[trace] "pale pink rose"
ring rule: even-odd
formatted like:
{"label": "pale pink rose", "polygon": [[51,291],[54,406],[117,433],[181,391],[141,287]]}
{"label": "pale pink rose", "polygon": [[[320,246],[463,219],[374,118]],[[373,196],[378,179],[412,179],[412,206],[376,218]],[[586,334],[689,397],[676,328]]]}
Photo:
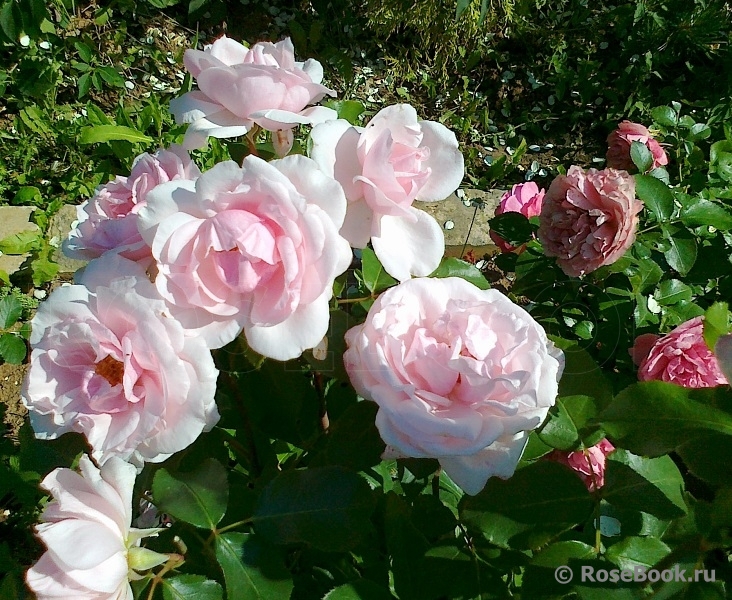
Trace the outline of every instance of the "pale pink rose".
{"label": "pale pink rose", "polygon": [[639,381],[660,380],[688,388],[703,388],[724,385],[728,383],[715,356],[705,343],[703,336],[703,318],[699,316],[685,322],[657,340],[641,363],[638,372]]}
{"label": "pale pink rose", "polygon": [[667,165],[668,158],[665,152],[658,142],[652,136],[648,129],[642,125],[624,119],[617,129],[610,133],[607,139],[608,149],[606,156],[607,166],[614,169],[625,170],[630,172],[637,170],[630,156],[631,145],[634,141],[645,144],[652,154],[653,158],[652,169]]}
{"label": "pale pink rose", "polygon": [[343,186],[348,202],[348,211],[341,233],[355,248],[364,248],[371,241],[375,252],[387,272],[400,281],[432,273],[438,266],[444,253],[444,236],[441,226],[428,214],[412,206],[413,200],[430,201],[443,200],[456,190],[464,176],[464,164],[455,135],[440,123],[419,120],[414,108],[404,103],[385,108],[378,112],[364,128],[351,126],[346,120],[331,121],[317,126],[311,131],[312,157],[325,172],[336,179]]}
{"label": "pale pink rose", "polygon": [[77,207],[77,223],[63,244],[63,252],[69,257],[81,260],[91,260],[109,251],[114,251],[129,259],[143,261],[151,258],[150,249],[141,238],[137,226],[137,213],[144,206],[148,192],[161,183],[181,179],[193,180],[199,176],[200,172],[185,150],[175,146],[167,150],[161,149],[154,154],[144,153],[135,158],[129,177],[118,176],[112,181],[99,187],[92,198]]}
{"label": "pale pink rose", "polygon": [[334,279],[349,267],[352,257],[350,246],[338,233],[346,211],[346,202],[341,186],[319,170],[313,161],[303,156],[294,155],[268,163],[254,156],[245,157],[241,168],[233,160],[217,164],[194,182],[172,182],[158,187],[150,194],[148,205],[140,213],[141,233],[151,247],[158,269],[155,284],[174,315],[188,329],[196,332],[213,348],[221,347],[235,338],[243,329],[249,345],[262,355],[281,360],[292,359],[318,344],[327,333],[329,322],[329,305]]}
{"label": "pale pink rose", "polygon": [[727,381],[732,381],[732,334],[727,334],[718,339],[715,346],[715,353],[719,366]]}
{"label": "pale pink rose", "polygon": [[93,450],[92,456],[101,464],[116,455],[142,468],[144,462],[160,462],[191,444],[204,431],[210,430],[219,418],[214,398],[218,373],[204,340],[188,336],[182,326],[168,314],[166,306],[139,265],[114,254],[109,254],[90,263],[82,277],[83,284],[58,288],[41,305],[32,321],[30,368],[22,389],[22,399],[30,414],[31,425],[39,439],[54,439],[70,430],[84,434]]}
{"label": "pale pink rose", "polygon": [[132,600],[134,596],[128,580],[142,577],[134,571],[145,571],[165,562],[169,557],[139,546],[141,539],[157,533],[159,529],[137,529],[131,527],[133,486],[135,481],[135,467],[114,456],[98,469],[87,456],[82,456],[79,463],[80,474],[68,468],[57,468],[44,478],[41,487],[52,495],[53,500],[46,505],[35,532],[48,549],[26,575],[26,582],[39,600]]}
{"label": "pale pink rose", "polygon": [[189,123],[183,145],[190,150],[205,146],[208,137],[225,138],[243,136],[256,124],[268,131],[290,130],[300,124],[313,124],[337,118],[336,111],[325,107],[307,107],[318,102],[327,95],[336,96],[334,91],[322,85],[323,71],[321,64],[312,58],[304,62],[295,62],[293,43],[287,38],[275,44],[268,42],[257,43],[249,49],[232,39],[222,36],[202,51],[190,49],[185,52],[184,61],[186,68],[197,82],[199,88],[171,101],[170,108],[178,123]]}
{"label": "pale pink rose", "polygon": [[[541,212],[541,208],[545,192],[544,188],[540,190],[535,182],[528,182],[519,184],[513,186],[511,190],[503,195],[495,212],[495,216],[509,212],[517,212],[528,218],[539,216]],[[503,253],[516,250],[516,248],[508,243],[496,233],[491,230],[490,237]]]}
{"label": "pale pink rose", "polygon": [[481,290],[460,278],[418,278],[401,283],[381,294],[370,310],[365,323],[346,332],[348,349],[344,355],[344,363],[351,381],[359,395],[379,404],[376,424],[390,456],[437,458],[446,473],[468,494],[477,494],[492,475],[507,479],[513,474],[531,431],[541,425],[557,396],[559,379],[564,367],[564,357],[530,315],[496,290]]}
{"label": "pale pink rose", "polygon": [[543,202],[538,235],[546,255],[556,257],[559,265],[567,275],[575,277],[591,272],[602,266],[611,264],[621,258],[634,242],[638,223],[638,213],[643,209],[643,203],[635,197],[635,180],[627,172],[610,169],[597,170],[592,168],[586,171],[577,166],[571,166],[565,175],[558,175],[551,184]]}
{"label": "pale pink rose", "polygon": [[571,452],[554,451],[548,456],[549,460],[559,462],[568,466],[578,474],[583,481],[590,492],[596,491],[604,486],[604,480],[606,465],[606,456],[616,449],[607,439],[603,439],[597,444],[588,448]]}

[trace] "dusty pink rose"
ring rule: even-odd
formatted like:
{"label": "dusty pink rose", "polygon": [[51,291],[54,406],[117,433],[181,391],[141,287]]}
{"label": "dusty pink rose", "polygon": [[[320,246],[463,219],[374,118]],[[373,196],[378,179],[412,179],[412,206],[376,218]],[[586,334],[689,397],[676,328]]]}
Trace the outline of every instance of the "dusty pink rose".
{"label": "dusty pink rose", "polygon": [[82,260],[91,260],[109,251],[114,251],[129,259],[143,261],[151,257],[150,249],[140,236],[137,226],[137,213],[144,205],[148,192],[161,183],[181,179],[193,180],[200,175],[199,169],[191,160],[187,152],[178,147],[173,147],[168,150],[161,149],[152,155],[147,153],[139,155],[134,162],[129,177],[118,176],[112,181],[98,188],[92,198],[77,207],[77,224],[63,244],[63,251],[69,257]]}
{"label": "dusty pink rose", "polygon": [[[541,207],[545,193],[544,189],[539,190],[538,186],[533,181],[519,184],[513,186],[511,190],[503,195],[495,212],[495,216],[509,212],[517,212],[528,218],[539,216],[541,212]],[[503,253],[516,250],[516,248],[508,243],[496,233],[491,230],[490,237]]]}
{"label": "dusty pink rose", "polygon": [[413,200],[432,201],[443,200],[458,188],[464,174],[464,164],[455,135],[440,123],[419,120],[414,108],[404,103],[385,108],[378,112],[364,128],[351,126],[346,120],[329,121],[312,129],[312,157],[325,172],[336,179],[343,186],[348,202],[348,211],[341,233],[355,248],[364,248],[371,241],[375,252],[387,272],[401,281],[417,276],[429,275],[438,267],[444,252],[444,237],[441,226],[430,215],[412,206]]}
{"label": "dusty pink rose", "polygon": [[155,283],[174,316],[188,329],[196,331],[213,349],[232,341],[243,329],[249,345],[263,355],[280,360],[295,358],[306,349],[315,347],[327,333],[329,322],[329,305],[334,279],[349,267],[352,255],[349,245],[338,233],[346,211],[346,202],[341,186],[319,170],[313,161],[303,156],[294,155],[268,163],[254,156],[245,157],[241,168],[233,160],[217,164],[194,182],[172,182],[158,187],[150,194],[148,205],[140,213],[141,233],[150,246],[157,263],[158,272]]}
{"label": "dusty pink rose", "polygon": [[620,258],[634,242],[638,223],[638,213],[643,209],[643,203],[635,197],[635,181],[627,172],[610,169],[584,171],[579,166],[571,166],[565,175],[560,175],[553,180],[543,202],[538,235],[546,255],[556,257],[559,265],[567,275],[576,277],[593,271],[604,265],[612,264]]}
{"label": "dusty pink rose", "polygon": [[[715,356],[707,346],[703,337],[703,318],[699,316],[687,321],[656,341],[641,360],[638,372],[639,381],[659,380],[672,383],[689,388],[700,388],[713,387],[727,384],[727,380]],[[642,335],[631,350],[634,360],[641,357],[650,338],[642,339]]]}
{"label": "dusty pink rose", "polygon": [[133,486],[135,481],[135,467],[116,457],[109,460],[99,470],[87,456],[82,456],[79,463],[80,474],[68,468],[57,468],[44,478],[41,487],[52,495],[53,500],[46,505],[35,532],[48,549],[26,575],[26,581],[38,600],[66,599],[81,600],[133,600],[133,593],[129,583],[129,578],[139,578],[135,570],[143,571],[164,563],[169,557],[139,546],[141,539],[157,533],[159,529],[136,529],[131,527]]}
{"label": "dusty pink rose", "polygon": [[651,152],[653,157],[652,169],[667,165],[668,161],[667,155],[661,146],[651,135],[648,129],[642,125],[624,119],[617,129],[610,133],[607,139],[608,149],[606,156],[607,166],[611,168],[633,172],[636,168],[631,158],[630,153],[632,142],[636,141],[646,145]]}
{"label": "dusty pink rose", "polygon": [[549,455],[549,459],[567,465],[578,474],[583,481],[590,492],[596,491],[604,486],[604,479],[607,455],[611,453],[615,448],[607,439],[603,439],[597,444],[588,448],[571,452],[567,452],[555,451]]}
{"label": "dusty pink rose", "polygon": [[219,417],[214,400],[218,372],[204,340],[188,336],[181,325],[167,314],[166,307],[139,265],[112,253],[92,262],[82,277],[84,284],[57,288],[39,308],[32,322],[30,368],[22,390],[22,399],[30,414],[31,423],[38,439],[54,439],[70,430],[84,434],[93,450],[93,456],[100,464],[117,455],[141,468],[144,462],[159,462],[190,445],[201,433],[213,427]]}
{"label": "dusty pink rose", "polygon": [[300,124],[313,124],[337,118],[337,112],[325,107],[309,107],[327,95],[336,96],[334,91],[322,85],[323,71],[321,64],[312,58],[304,62],[295,62],[293,45],[289,38],[276,43],[260,42],[249,48],[223,35],[202,51],[190,49],[184,55],[185,66],[196,81],[199,88],[171,101],[170,108],[178,123],[189,123],[183,145],[190,150],[205,146],[208,137],[225,138],[244,135],[256,124],[268,131],[290,130]]}
{"label": "dusty pink rose", "polygon": [[543,422],[557,395],[559,379],[564,368],[564,357],[530,315],[496,290],[482,290],[459,278],[419,278],[404,282],[384,292],[370,309],[365,323],[346,332],[347,349],[343,362],[358,394],[379,404],[376,424],[391,456],[437,458],[447,474],[469,494],[477,494],[492,475],[507,479],[513,474],[531,431]]}

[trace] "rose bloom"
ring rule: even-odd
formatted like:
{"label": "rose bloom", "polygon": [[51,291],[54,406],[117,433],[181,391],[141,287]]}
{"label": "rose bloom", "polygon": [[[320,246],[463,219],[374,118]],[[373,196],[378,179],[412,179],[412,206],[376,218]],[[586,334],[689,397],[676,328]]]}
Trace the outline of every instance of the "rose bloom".
{"label": "rose bloom", "polygon": [[606,464],[606,456],[616,449],[607,439],[603,439],[597,444],[588,448],[571,452],[554,451],[548,457],[549,459],[566,465],[576,472],[583,481],[590,492],[596,491],[604,486],[604,479]]}
{"label": "rose bloom", "polygon": [[654,336],[650,333],[638,337],[630,353],[635,363],[639,364],[638,377],[640,381],[658,380],[673,383],[686,388],[703,388],[724,385],[728,383],[715,356],[707,346],[703,336],[703,318],[699,316],[685,322],[664,336]]}
{"label": "rose bloom", "polygon": [[638,223],[638,213],[643,209],[643,203],[635,197],[635,181],[627,172],[610,169],[583,171],[580,167],[571,166],[565,175],[558,175],[551,184],[543,202],[538,236],[546,255],[556,257],[559,265],[567,275],[576,277],[613,263],[621,257],[634,242]]}
{"label": "rose bloom", "polygon": [[644,144],[651,151],[653,158],[652,168],[657,168],[668,164],[668,159],[666,153],[660,145],[651,135],[648,129],[642,125],[624,119],[617,129],[610,133],[607,139],[608,149],[606,156],[607,166],[611,168],[629,171],[634,171],[636,168],[631,158],[630,153],[632,142],[636,141]]}
{"label": "rose bloom", "polygon": [[26,575],[27,584],[39,600],[63,599],[86,600],[133,600],[133,593],[128,580],[141,577],[134,570],[144,571],[163,563],[169,557],[141,547],[140,538],[156,534],[159,529],[135,529],[130,526],[132,515],[132,497],[136,471],[134,466],[114,456],[98,469],[87,456],[82,456],[79,463],[80,474],[68,468],[57,468],[45,477],[40,486],[54,497],[46,506],[35,532],[48,549]]}
{"label": "rose bloom", "polygon": [[113,456],[118,456],[142,468],[144,461],[160,462],[191,444],[202,432],[210,430],[219,418],[214,398],[218,373],[204,340],[186,336],[182,326],[167,314],[165,305],[138,265],[112,253],[92,262],[82,277],[84,284],[59,287],[40,306],[32,322],[30,368],[22,389],[22,399],[30,414],[31,425],[39,439],[54,439],[70,430],[84,434],[93,450],[92,456],[101,464]]}
{"label": "rose bloom", "polygon": [[351,126],[346,120],[331,121],[314,127],[311,133],[312,157],[325,172],[336,179],[343,186],[348,202],[348,211],[341,233],[355,248],[364,248],[371,241],[375,252],[387,272],[400,281],[432,273],[440,263],[444,252],[444,235],[441,227],[430,215],[412,206],[413,200],[430,201],[443,200],[456,190],[464,176],[464,164],[455,135],[440,123],[419,120],[414,108],[405,103],[385,108],[378,112],[364,128]]}
{"label": "rose bloom", "polygon": [[379,404],[376,424],[391,456],[437,458],[446,473],[468,494],[477,494],[492,476],[507,478],[513,474],[531,431],[543,422],[557,395],[559,379],[564,367],[564,357],[530,315],[496,290],[482,290],[459,278],[432,279],[422,278],[404,282],[380,295],[370,310],[365,323],[346,332],[347,349],[344,362],[351,381],[359,395]]}
{"label": "rose bloom", "polygon": [[[225,138],[244,135],[256,124],[266,130],[275,132],[290,130],[300,124],[314,124],[338,117],[335,111],[325,107],[307,107],[318,102],[327,95],[336,96],[334,91],[322,85],[323,71],[321,64],[312,58],[304,62],[295,62],[293,45],[289,38],[276,43],[260,42],[249,48],[223,35],[202,51],[190,49],[185,52],[184,63],[186,68],[196,80],[199,88],[171,101],[170,109],[178,123],[189,123],[183,144],[188,150],[203,147],[208,137]],[[292,136],[285,133],[286,143],[292,146]]]}
{"label": "rose bloom", "polygon": [[97,188],[94,197],[77,207],[77,223],[63,244],[63,251],[69,257],[81,260],[91,260],[108,251],[116,251],[126,258],[143,261],[151,257],[150,250],[140,236],[137,226],[137,213],[144,206],[148,192],[160,183],[181,179],[193,180],[200,175],[199,169],[191,160],[187,152],[179,147],[172,147],[168,150],[161,149],[154,154],[143,153],[135,159],[129,177],[118,176],[112,181]]}
{"label": "rose bloom", "polygon": [[[517,212],[528,218],[539,216],[541,212],[541,208],[545,192],[544,188],[540,190],[535,182],[528,182],[519,184],[513,186],[511,190],[503,195],[495,212],[495,216],[509,212]],[[490,237],[503,253],[514,251],[516,247],[512,246],[500,237],[496,232],[490,231]]]}
{"label": "rose bloom", "polygon": [[315,347],[327,333],[329,322],[329,305],[334,279],[349,267],[352,257],[350,246],[338,233],[346,211],[346,201],[340,185],[320,171],[312,160],[298,154],[268,163],[254,156],[245,157],[241,168],[233,160],[217,164],[194,182],[172,182],[158,187],[150,194],[148,205],[140,213],[141,233],[151,248],[159,269],[155,282],[158,290],[185,328],[201,336],[211,348],[218,348],[233,340],[243,329],[249,345],[262,355],[280,360],[296,358],[306,349]]}

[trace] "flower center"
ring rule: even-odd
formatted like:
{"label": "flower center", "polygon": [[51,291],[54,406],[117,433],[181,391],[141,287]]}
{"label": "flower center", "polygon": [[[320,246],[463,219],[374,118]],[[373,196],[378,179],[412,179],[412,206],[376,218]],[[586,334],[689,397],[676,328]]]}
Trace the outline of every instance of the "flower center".
{"label": "flower center", "polygon": [[95,373],[101,376],[108,381],[111,386],[115,386],[123,382],[124,364],[114,358],[110,355],[108,355],[96,364],[95,369]]}

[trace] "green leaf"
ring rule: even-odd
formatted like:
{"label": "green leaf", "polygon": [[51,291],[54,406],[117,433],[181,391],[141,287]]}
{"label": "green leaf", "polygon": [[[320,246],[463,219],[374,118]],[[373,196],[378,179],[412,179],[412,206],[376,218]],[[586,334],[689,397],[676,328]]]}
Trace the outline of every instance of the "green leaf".
{"label": "green leaf", "polygon": [[375,293],[380,292],[389,287],[396,285],[397,281],[386,272],[373,250],[365,247],[362,251],[362,271],[365,285],[370,292]]}
{"label": "green leaf", "polygon": [[0,28],[7,37],[10,42],[15,43],[18,41],[19,30],[22,25],[22,19],[19,19],[17,3],[12,1],[5,2],[0,10]]}
{"label": "green leaf", "polygon": [[732,436],[732,416],[713,407],[691,399],[687,389],[673,384],[659,381],[648,381],[630,385],[618,394],[607,409],[599,416],[599,420],[610,438],[619,442],[621,446],[635,453],[650,456],[659,456],[668,453],[681,444],[699,435],[701,431],[714,431]]}
{"label": "green leaf", "polygon": [[41,238],[41,231],[37,229],[35,230],[23,231],[6,237],[0,240],[0,251],[4,254],[20,255],[31,251],[39,246]]}
{"label": "green leaf", "polygon": [[97,125],[99,126],[86,127],[82,128],[79,140],[79,144],[85,144],[100,143],[115,140],[120,140],[132,142],[145,143],[145,144],[153,142],[152,138],[132,128],[118,125]]}
{"label": "green leaf", "polygon": [[153,482],[153,495],[156,505],[162,512],[166,512],[181,520],[201,528],[213,530],[225,514],[228,501],[228,485],[226,469],[215,459],[207,459],[193,472],[176,473],[172,474],[162,468],[156,472]]}
{"label": "green leaf", "polygon": [[253,518],[255,530],[271,543],[284,544],[304,542],[324,551],[343,551],[355,546],[371,529],[370,516],[374,508],[374,503],[369,486],[362,477],[341,467],[330,466],[282,472],[268,484],[262,493]]}
{"label": "green leaf", "polygon": [[463,14],[470,4],[472,0],[457,0],[456,9],[456,13],[455,18],[456,20],[460,18],[462,14]]}
{"label": "green leaf", "polygon": [[688,227],[705,226],[711,226],[717,229],[725,231],[732,229],[732,214],[724,207],[718,203],[699,198],[695,199],[693,203],[683,208],[680,215],[682,223]]}
{"label": "green leaf", "polygon": [[352,125],[359,125],[359,117],[365,110],[365,106],[360,101],[350,100],[329,100],[321,104],[336,111],[339,119],[345,119]]}
{"label": "green leaf", "polygon": [[328,592],[323,598],[323,600],[392,600],[394,597],[387,589],[367,579],[359,579],[350,583],[341,585]]}
{"label": "green leaf", "polygon": [[0,327],[6,329],[10,327],[18,321],[22,313],[22,306],[19,300],[14,296],[10,295],[0,300]]}
{"label": "green leaf", "polygon": [[718,161],[722,154],[728,153],[732,153],[732,140],[721,140],[711,145],[710,150],[710,165],[715,165]]}
{"label": "green leaf", "polygon": [[593,547],[583,542],[574,540],[553,543],[537,552],[531,562],[532,565],[555,568],[561,566],[566,565],[570,559],[591,559],[596,557],[596,553]]}
{"label": "green leaf", "polygon": [[630,156],[632,161],[640,173],[645,173],[649,170],[653,163],[653,155],[644,142],[634,141],[631,143]]}
{"label": "green leaf", "polygon": [[722,336],[730,332],[730,323],[728,305],[724,302],[716,302],[705,311],[703,323],[703,336],[706,344],[709,349],[714,352],[717,340]]}
{"label": "green leaf", "polygon": [[40,204],[41,200],[41,191],[36,186],[24,186],[14,195],[12,203],[16,205],[25,205]]}
{"label": "green leaf", "polygon": [[505,548],[512,547],[517,549],[536,548],[544,545],[561,533],[585,521],[590,517],[594,504],[592,497],[579,477],[565,466],[550,461],[538,461],[519,470],[508,480],[490,478],[484,489],[476,496],[464,496],[459,505],[461,520],[472,528],[478,530],[489,542]]}
{"label": "green leaf", "polygon": [[637,566],[642,566],[648,569],[656,564],[670,553],[670,548],[660,540],[654,537],[640,537],[630,536],[612,545],[606,552],[605,557],[622,569],[632,570]]}
{"label": "green leaf", "polygon": [[452,257],[444,257],[437,269],[428,277],[442,278],[451,277],[459,277],[475,285],[482,290],[490,289],[490,284],[479,270],[473,265],[465,261]]}
{"label": "green leaf", "polygon": [[550,411],[550,418],[538,432],[538,436],[543,442],[556,449],[567,451],[575,449],[580,443],[579,433],[586,425],[588,421],[596,415],[594,399],[589,396],[579,395],[558,398],[555,406]]}
{"label": "green leaf", "polygon": [[659,282],[663,275],[663,271],[659,265],[648,257],[637,261],[635,265],[626,271],[633,287],[634,293],[642,293]]}
{"label": "green leaf", "polygon": [[714,433],[704,435],[693,439],[677,447],[676,451],[682,459],[689,471],[699,478],[713,484],[726,485],[732,485],[732,470],[730,466],[732,462],[732,436]]}
{"label": "green leaf", "polygon": [[668,229],[664,228],[664,235],[670,244],[670,249],[663,253],[669,265],[681,275],[686,276],[695,263],[697,254],[697,246],[696,241],[692,234],[686,230],[680,230],[672,234]]}
{"label": "green leaf", "polygon": [[565,366],[559,385],[559,397],[578,396],[588,395],[595,399],[595,405],[600,409],[608,405],[612,399],[612,386],[592,357],[575,342],[563,339],[556,336],[549,336],[555,345],[564,352]]}
{"label": "green leaf", "polygon": [[634,176],[636,184],[636,193],[638,197],[653,214],[658,222],[666,221],[672,216],[674,208],[673,195],[669,187],[658,179],[648,175],[638,174]]}
{"label": "green leaf", "polygon": [[11,333],[5,333],[0,336],[0,355],[7,363],[14,364],[22,364],[26,356],[27,349],[25,343],[22,338]]}
{"label": "green leaf", "polygon": [[267,545],[253,534],[239,533],[226,533],[215,537],[215,554],[224,574],[226,584],[227,600],[289,600],[293,587],[292,578],[284,563],[284,558],[279,550]]}
{"label": "green leaf", "polygon": [[690,287],[679,280],[673,279],[661,282],[653,296],[661,306],[667,306],[686,301],[691,301],[692,297],[692,291]]}
{"label": "green leaf", "polygon": [[162,588],[164,600],[223,600],[223,591],[220,585],[216,582],[199,575],[186,574],[162,579],[159,584]]}
{"label": "green leaf", "polygon": [[683,516],[687,511],[683,496],[684,486],[683,478],[678,468],[669,456],[663,456],[656,458],[647,458],[635,455],[623,449],[618,448],[608,456],[606,464],[605,484],[602,490],[603,498],[619,508],[638,510],[651,514],[661,519],[673,519]]}
{"label": "green leaf", "polygon": [[517,212],[506,212],[489,219],[489,228],[498,235],[511,246],[520,246],[525,243],[530,241],[533,237],[537,227],[531,223],[527,217]]}
{"label": "green leaf", "polygon": [[678,115],[670,106],[660,106],[652,109],[650,114],[654,122],[665,127],[675,127],[677,124]]}

